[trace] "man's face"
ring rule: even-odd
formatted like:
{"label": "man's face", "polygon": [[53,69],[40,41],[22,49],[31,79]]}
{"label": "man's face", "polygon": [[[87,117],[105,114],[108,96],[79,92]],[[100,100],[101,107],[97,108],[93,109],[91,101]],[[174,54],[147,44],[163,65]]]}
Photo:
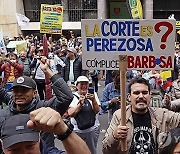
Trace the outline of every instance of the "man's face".
{"label": "man's face", "polygon": [[39,50],[38,53],[39,56],[43,56],[43,50]]}
{"label": "man's face", "polygon": [[86,95],[88,91],[89,85],[89,83],[87,82],[79,82],[77,85],[78,93],[81,95]]}
{"label": "man's face", "polygon": [[25,60],[27,55],[27,53],[25,52],[21,52],[20,56],[22,60]]}
{"label": "man's face", "polygon": [[31,51],[35,51],[35,46],[33,45],[31,45]]}
{"label": "man's face", "polygon": [[67,56],[71,59],[73,56],[74,58],[74,53],[69,51],[67,51]]}
{"label": "man's face", "polygon": [[13,90],[12,95],[13,93],[13,99],[16,105],[20,107],[20,111],[22,106],[22,109],[29,104],[36,95],[37,91],[33,89],[22,87],[15,87]]}
{"label": "man's face", "polygon": [[7,154],[40,154],[40,142],[20,142],[22,143],[18,143],[13,145],[6,149],[3,149],[4,153]]}
{"label": "man's face", "polygon": [[147,112],[150,101],[150,94],[148,90],[148,86],[144,84],[140,83],[136,83],[132,85],[131,88],[131,93],[129,94],[129,98],[131,102],[132,106],[132,111],[136,113],[143,114]]}
{"label": "man's face", "polygon": [[173,151],[173,154],[179,154],[180,152],[180,141],[175,147]]}

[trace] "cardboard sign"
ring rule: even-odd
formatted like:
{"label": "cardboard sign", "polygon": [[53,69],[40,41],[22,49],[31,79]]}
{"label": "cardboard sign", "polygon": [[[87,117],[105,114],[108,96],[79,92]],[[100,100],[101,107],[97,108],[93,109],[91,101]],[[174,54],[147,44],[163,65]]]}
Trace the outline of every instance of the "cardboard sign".
{"label": "cardboard sign", "polygon": [[41,9],[40,26],[40,33],[58,34],[62,34],[62,28],[63,12],[63,7],[58,5],[51,5],[45,4],[41,4]]}
{"label": "cardboard sign", "polygon": [[127,69],[146,70],[148,69],[161,70],[173,69],[174,61],[174,49],[175,39],[176,21],[174,20],[161,19],[143,20],[134,19],[124,20],[112,20],[108,19],[102,20],[94,20],[82,20],[81,32],[82,38],[82,49],[83,69],[92,69],[105,70],[103,69],[115,70],[119,69],[119,64],[118,55],[128,55],[128,65]]}

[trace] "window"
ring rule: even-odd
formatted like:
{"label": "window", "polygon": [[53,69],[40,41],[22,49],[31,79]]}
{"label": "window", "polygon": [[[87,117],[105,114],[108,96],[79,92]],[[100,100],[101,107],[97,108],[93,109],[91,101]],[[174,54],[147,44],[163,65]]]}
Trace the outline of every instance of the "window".
{"label": "window", "polygon": [[173,2],[168,0],[157,0],[159,1],[154,1],[153,3],[154,13],[153,11],[154,15],[153,15],[155,19],[168,19],[168,17],[172,14],[176,15],[175,16],[175,19],[178,20],[180,20],[180,0],[174,0]]}
{"label": "window", "polygon": [[25,15],[29,18],[31,22],[39,22],[40,20],[40,10],[41,4],[48,4],[52,5],[57,4],[61,4],[64,8],[64,17],[63,21],[70,21],[74,22],[81,21],[81,19],[97,19],[97,0],[24,0],[24,5]]}
{"label": "window", "polygon": [[24,1],[24,6],[25,14],[30,20],[32,22],[39,22],[40,20],[40,10],[41,4],[48,4],[52,5],[57,4],[61,4],[61,0],[24,0],[23,3]]}

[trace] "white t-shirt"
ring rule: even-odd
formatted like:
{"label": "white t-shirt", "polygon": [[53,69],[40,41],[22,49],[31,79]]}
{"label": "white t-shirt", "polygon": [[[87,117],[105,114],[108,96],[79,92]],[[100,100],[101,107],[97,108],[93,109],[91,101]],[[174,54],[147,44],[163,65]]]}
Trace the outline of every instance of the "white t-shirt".
{"label": "white t-shirt", "polygon": [[[84,130],[81,130],[77,127],[77,123],[75,119],[73,118],[71,118],[71,122],[74,126],[74,131],[80,133],[84,133],[89,132],[93,130],[100,125],[98,118],[98,112],[96,115],[96,118],[94,126],[93,126],[89,128]],[[80,96],[77,92],[73,93],[76,95],[73,99],[73,100],[70,105],[69,107],[75,108],[78,104],[79,101],[77,97],[75,97],[77,96],[80,97]],[[96,92],[94,92],[95,98],[97,102],[97,103],[100,107],[100,102]],[[88,99],[88,100],[92,106],[92,101]]]}
{"label": "white t-shirt", "polygon": [[70,60],[70,67],[69,78],[69,82],[74,82],[74,75],[73,68],[73,64],[75,60],[74,58],[74,60]]}

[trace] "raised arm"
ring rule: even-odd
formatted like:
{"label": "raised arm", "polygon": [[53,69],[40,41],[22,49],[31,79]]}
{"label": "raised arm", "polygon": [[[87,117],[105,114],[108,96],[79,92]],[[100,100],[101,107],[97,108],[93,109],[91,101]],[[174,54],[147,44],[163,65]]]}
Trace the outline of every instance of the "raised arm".
{"label": "raised arm", "polygon": [[56,97],[54,97],[48,101],[45,102],[43,106],[47,106],[51,107],[57,111],[62,115],[63,115],[68,108],[70,104],[73,99],[73,95],[70,89],[65,81],[57,75],[53,73],[50,69],[48,59],[44,57],[42,58],[40,66],[41,68],[45,74],[45,75],[49,77],[52,83],[53,93],[54,91],[55,96]]}
{"label": "raised arm", "polygon": [[0,86],[0,104],[2,104],[2,102],[6,104],[7,106],[9,104],[12,99],[12,95],[8,94],[6,89],[4,88],[2,87],[4,86]]}
{"label": "raised arm", "polygon": [[[69,128],[68,127],[63,121],[59,113],[52,109],[48,107],[48,108],[43,107],[41,108],[31,112],[30,115],[30,121],[28,121],[27,126],[32,129],[34,129],[41,130],[41,131],[53,133],[59,136],[60,135],[64,134]],[[90,152],[85,142],[77,135],[73,132],[72,132],[63,140],[62,141],[63,144],[67,153],[70,154],[90,154]]]}

